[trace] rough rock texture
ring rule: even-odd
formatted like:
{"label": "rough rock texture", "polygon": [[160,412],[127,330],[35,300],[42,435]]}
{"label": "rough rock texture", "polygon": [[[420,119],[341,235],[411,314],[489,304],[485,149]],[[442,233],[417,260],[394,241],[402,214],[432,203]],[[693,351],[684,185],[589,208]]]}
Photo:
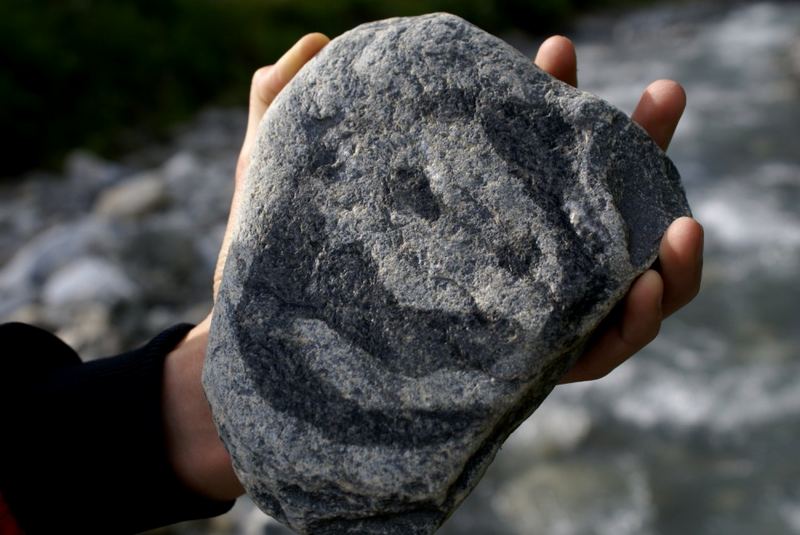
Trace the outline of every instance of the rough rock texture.
{"label": "rough rock texture", "polygon": [[661,235],[673,218],[690,213],[674,166],[642,130],[609,104],[552,79],[506,43],[451,15],[434,15],[366,24],[334,40],[278,97],[265,117],[243,197],[244,201],[215,311],[204,382],[219,430],[247,492],[264,510],[302,533],[432,533],[473,488],[507,435],[538,406],[579,353],[589,333],[624,294],[635,277],[653,262]]}

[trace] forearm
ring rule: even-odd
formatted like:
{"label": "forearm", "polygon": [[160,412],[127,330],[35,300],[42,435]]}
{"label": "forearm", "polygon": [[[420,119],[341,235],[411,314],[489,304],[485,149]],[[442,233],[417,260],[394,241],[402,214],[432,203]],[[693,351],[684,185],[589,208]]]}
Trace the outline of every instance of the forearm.
{"label": "forearm", "polygon": [[201,383],[201,377],[210,323],[210,315],[200,324],[191,330],[173,351],[167,356],[164,369],[163,402],[168,455],[177,475],[187,487],[200,494],[216,500],[231,500],[242,494],[243,489],[233,472],[230,459],[217,433]]}

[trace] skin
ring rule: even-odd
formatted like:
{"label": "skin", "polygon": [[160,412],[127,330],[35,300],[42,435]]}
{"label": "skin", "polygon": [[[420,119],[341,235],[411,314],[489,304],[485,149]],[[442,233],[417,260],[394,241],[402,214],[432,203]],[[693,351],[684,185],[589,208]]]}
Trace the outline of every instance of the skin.
{"label": "skin", "polygon": [[[662,320],[692,300],[699,290],[702,266],[703,229],[694,219],[684,217],[673,222],[666,232],[660,245],[658,271],[650,268],[636,280],[623,300],[597,331],[579,361],[562,379],[562,383],[591,380],[603,377],[654,339],[658,333]],[[219,500],[231,500],[244,492],[232,469],[230,458],[217,434],[201,383],[201,377],[212,312],[166,357],[163,390],[164,421],[168,454],[177,475],[189,488],[202,495]],[[213,293],[215,301],[238,212],[239,196],[261,118],[275,97],[300,69],[309,60],[330,41],[326,36],[316,33],[304,36],[273,65],[264,67],[255,72],[251,86],[248,126],[236,169],[235,186],[227,229],[219,256],[213,282]],[[666,150],[685,106],[685,93],[680,85],[671,80],[659,80],[650,84],[644,91],[632,118],[644,128],[662,149]],[[537,66],[566,83],[577,86],[577,64],[574,46],[568,38],[554,35],[542,44],[534,60]]]}

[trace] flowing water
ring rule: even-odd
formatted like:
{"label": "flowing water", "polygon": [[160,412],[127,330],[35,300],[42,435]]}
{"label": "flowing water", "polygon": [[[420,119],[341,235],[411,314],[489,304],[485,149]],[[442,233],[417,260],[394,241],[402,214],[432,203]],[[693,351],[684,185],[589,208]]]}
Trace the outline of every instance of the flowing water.
{"label": "flowing water", "polygon": [[692,304],[665,322],[657,341],[602,381],[558,387],[540,409],[512,436],[478,488],[441,533],[532,534],[800,534],[800,141],[800,3],[750,3],[725,6],[704,4],[666,5],[617,16],[605,16],[584,21],[573,36],[578,50],[579,76],[582,87],[631,112],[643,87],[654,78],[673,78],[686,87],[689,105],[668,153],[681,171],[693,211],[707,233],[702,291]]}

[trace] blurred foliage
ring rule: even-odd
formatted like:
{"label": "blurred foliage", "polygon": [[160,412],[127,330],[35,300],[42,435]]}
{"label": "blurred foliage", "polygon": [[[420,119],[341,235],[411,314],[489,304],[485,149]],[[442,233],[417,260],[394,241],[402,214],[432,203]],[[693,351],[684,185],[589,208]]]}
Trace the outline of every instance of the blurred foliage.
{"label": "blurred foliage", "polygon": [[208,102],[245,104],[250,75],[258,67],[273,61],[302,34],[315,30],[334,36],[364,21],[443,10],[455,13],[494,33],[514,28],[535,33],[558,31],[576,12],[592,7],[629,3],[625,0],[400,0],[381,2],[370,0],[3,0],[0,4],[0,122],[6,129],[0,176],[11,176],[36,166],[57,166],[65,151],[79,145],[109,156],[136,143],[138,135],[153,136]]}

